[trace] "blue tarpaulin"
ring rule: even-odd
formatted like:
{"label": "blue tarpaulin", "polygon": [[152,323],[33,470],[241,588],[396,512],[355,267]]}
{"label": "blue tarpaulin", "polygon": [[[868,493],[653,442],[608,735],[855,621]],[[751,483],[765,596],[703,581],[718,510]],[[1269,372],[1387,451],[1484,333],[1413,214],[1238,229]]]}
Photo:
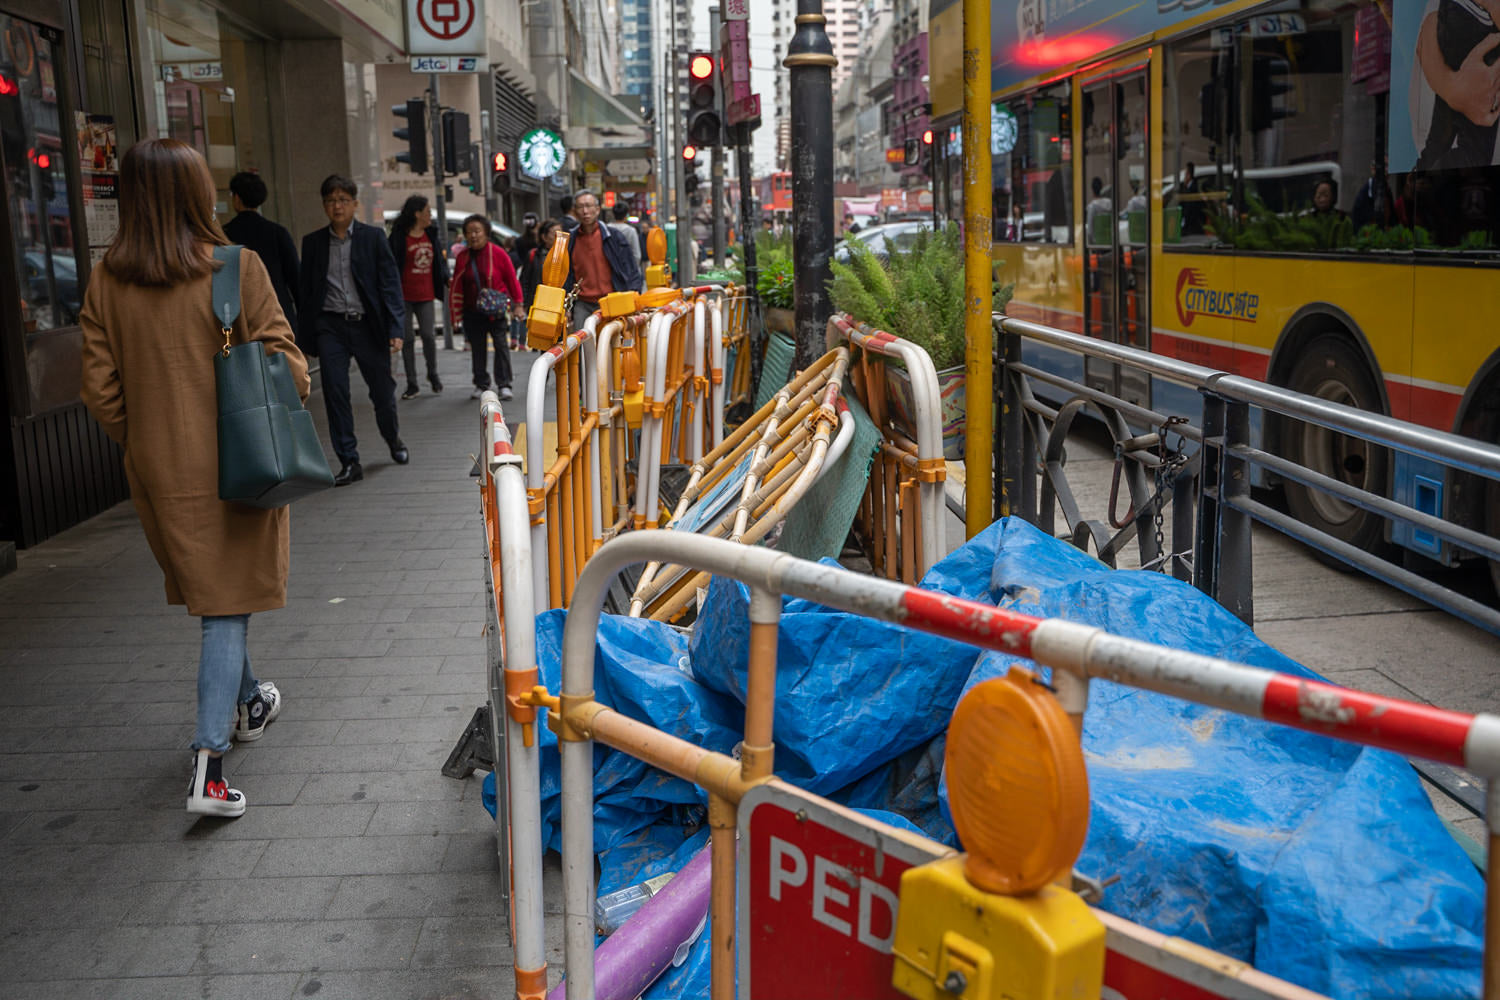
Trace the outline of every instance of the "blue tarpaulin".
{"label": "blue tarpaulin", "polygon": [[[1111,883],[1102,907],[1152,928],[1211,947],[1280,977],[1339,998],[1479,996],[1483,881],[1433,812],[1411,768],[1399,757],[1097,680],[1091,688],[1083,740],[1093,802],[1089,835],[1077,869]],[[956,845],[941,788],[943,732],[961,693],[1017,660],[796,600],[787,600],[780,632],[775,726],[777,772],[792,782],[854,807],[902,816],[935,838]],[[1317,676],[1261,642],[1248,628],[1190,586],[1158,574],[1117,571],[1019,521],[999,522],[933,568],[923,586],[1040,615],[1065,617],[1124,635],[1304,676]],[[731,753],[742,732],[749,593],[738,583],[716,578],[691,639],[664,624],[606,616],[597,632],[596,689],[600,701],[705,747]],[[702,842],[705,798],[699,790],[613,751],[596,748],[596,847],[602,859],[601,893],[680,866]],[[646,996],[707,996],[707,947],[701,940],[689,961],[658,982]],[[549,847],[558,848],[559,783],[555,738],[543,728],[543,818]],[[537,648],[543,682],[557,690],[563,611],[539,615]]]}

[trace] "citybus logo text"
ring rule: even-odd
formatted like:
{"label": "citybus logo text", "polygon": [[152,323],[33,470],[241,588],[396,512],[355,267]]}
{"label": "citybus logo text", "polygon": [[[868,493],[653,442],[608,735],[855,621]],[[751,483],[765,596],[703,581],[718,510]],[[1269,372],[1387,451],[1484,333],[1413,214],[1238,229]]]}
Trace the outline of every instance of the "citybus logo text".
{"label": "citybus logo text", "polygon": [[1209,288],[1207,279],[1201,271],[1192,267],[1183,267],[1179,273],[1176,285],[1176,303],[1179,319],[1184,327],[1191,325],[1195,317],[1201,315],[1243,322],[1256,322],[1258,308],[1258,294],[1248,292]]}

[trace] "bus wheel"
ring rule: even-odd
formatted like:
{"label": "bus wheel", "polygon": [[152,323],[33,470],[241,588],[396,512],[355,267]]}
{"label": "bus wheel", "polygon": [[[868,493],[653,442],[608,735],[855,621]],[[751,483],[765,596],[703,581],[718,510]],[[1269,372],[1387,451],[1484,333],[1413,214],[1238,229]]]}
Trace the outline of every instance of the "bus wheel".
{"label": "bus wheel", "polygon": [[[1316,472],[1382,497],[1386,492],[1388,452],[1369,443],[1311,424],[1289,420],[1285,421],[1284,457]],[[1382,411],[1379,390],[1363,359],[1350,343],[1338,335],[1323,335],[1310,342],[1292,372],[1289,388],[1307,395],[1377,413]],[[1290,481],[1285,485],[1288,508],[1297,519],[1355,547],[1371,552],[1379,548],[1384,529],[1383,518],[1328,493]]]}
{"label": "bus wheel", "polygon": [[[1491,538],[1500,538],[1500,481],[1487,480],[1486,496],[1485,531]],[[1488,563],[1492,582],[1496,595],[1500,597],[1500,560],[1492,559]]]}

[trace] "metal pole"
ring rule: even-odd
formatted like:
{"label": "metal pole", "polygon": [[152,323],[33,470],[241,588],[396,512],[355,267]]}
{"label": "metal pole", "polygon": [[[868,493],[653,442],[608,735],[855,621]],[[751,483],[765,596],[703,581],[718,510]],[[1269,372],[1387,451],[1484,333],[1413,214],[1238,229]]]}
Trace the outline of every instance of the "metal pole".
{"label": "metal pole", "polygon": [[[676,111],[673,120],[678,138],[674,152],[677,182],[677,211],[676,215],[677,261],[676,274],[679,287],[686,287],[692,283],[695,261],[691,246],[692,232],[692,208],[686,185],[686,161],[681,159],[682,150],[687,146],[685,104],[681,99],[681,82],[678,72],[678,53],[674,52],[670,75]],[[686,53],[682,53],[682,58],[686,59]]]}
{"label": "metal pole", "polygon": [[751,384],[752,400],[759,385],[762,353],[761,342],[765,334],[761,322],[761,313],[758,295],[758,270],[756,242],[759,234],[758,207],[753,194],[751,133],[748,128],[740,127],[737,131],[739,144],[737,153],[741,206],[741,244],[743,248],[745,281],[748,296],[746,321],[751,349]]}
{"label": "metal pole", "polygon": [[971,539],[988,525],[993,515],[994,351],[993,339],[992,188],[990,96],[991,90],[991,0],[964,0],[964,101],[962,118],[964,194],[966,384],[965,388],[966,426],[965,453],[966,533]]}
{"label": "metal pole", "polygon": [[805,368],[822,355],[827,322],[832,311],[827,287],[832,277],[830,265],[834,234],[832,70],[837,64],[827,32],[822,0],[797,0],[797,26],[782,65],[790,70],[791,140],[794,247],[794,291],[796,344],[795,369]]}
{"label": "metal pole", "polygon": [[[726,267],[724,213],[723,208],[725,196],[725,160],[723,144],[726,138],[725,131],[722,127],[724,116],[723,86],[721,82],[714,87],[716,113],[721,124],[720,142],[712,147],[711,164],[711,187],[710,210],[713,222],[713,256],[716,267]],[[709,8],[710,32],[709,48],[715,51],[715,66],[718,64],[721,45],[719,38],[721,29],[720,7],[716,5]]]}
{"label": "metal pole", "polygon": [[[448,240],[446,224],[446,207],[444,193],[443,152],[439,79],[439,74],[429,74],[429,121],[431,132],[431,154],[430,159],[434,180],[434,213],[440,241],[445,248]],[[443,333],[444,350],[454,350],[453,319],[445,296],[442,307],[444,316]]]}
{"label": "metal pole", "polygon": [[[474,174],[479,180],[483,189],[487,217],[493,220],[504,222],[509,220],[501,219],[500,207],[497,193],[494,189],[494,182],[491,159],[493,150],[490,128],[491,117],[489,109],[482,109],[480,113],[481,128],[480,139],[480,149],[481,163],[473,167]],[[487,79],[481,75],[480,80]]]}

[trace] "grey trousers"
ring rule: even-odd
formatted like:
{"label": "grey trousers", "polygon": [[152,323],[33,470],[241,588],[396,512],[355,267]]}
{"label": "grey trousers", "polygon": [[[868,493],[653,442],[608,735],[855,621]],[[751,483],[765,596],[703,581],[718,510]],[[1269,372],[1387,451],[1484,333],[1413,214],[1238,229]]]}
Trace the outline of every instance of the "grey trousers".
{"label": "grey trousers", "polygon": [[422,302],[406,302],[406,335],[403,342],[402,350],[406,380],[409,387],[418,385],[415,357],[415,338],[412,334],[413,319],[421,338],[429,383],[437,381],[435,333],[434,335],[436,300]]}

